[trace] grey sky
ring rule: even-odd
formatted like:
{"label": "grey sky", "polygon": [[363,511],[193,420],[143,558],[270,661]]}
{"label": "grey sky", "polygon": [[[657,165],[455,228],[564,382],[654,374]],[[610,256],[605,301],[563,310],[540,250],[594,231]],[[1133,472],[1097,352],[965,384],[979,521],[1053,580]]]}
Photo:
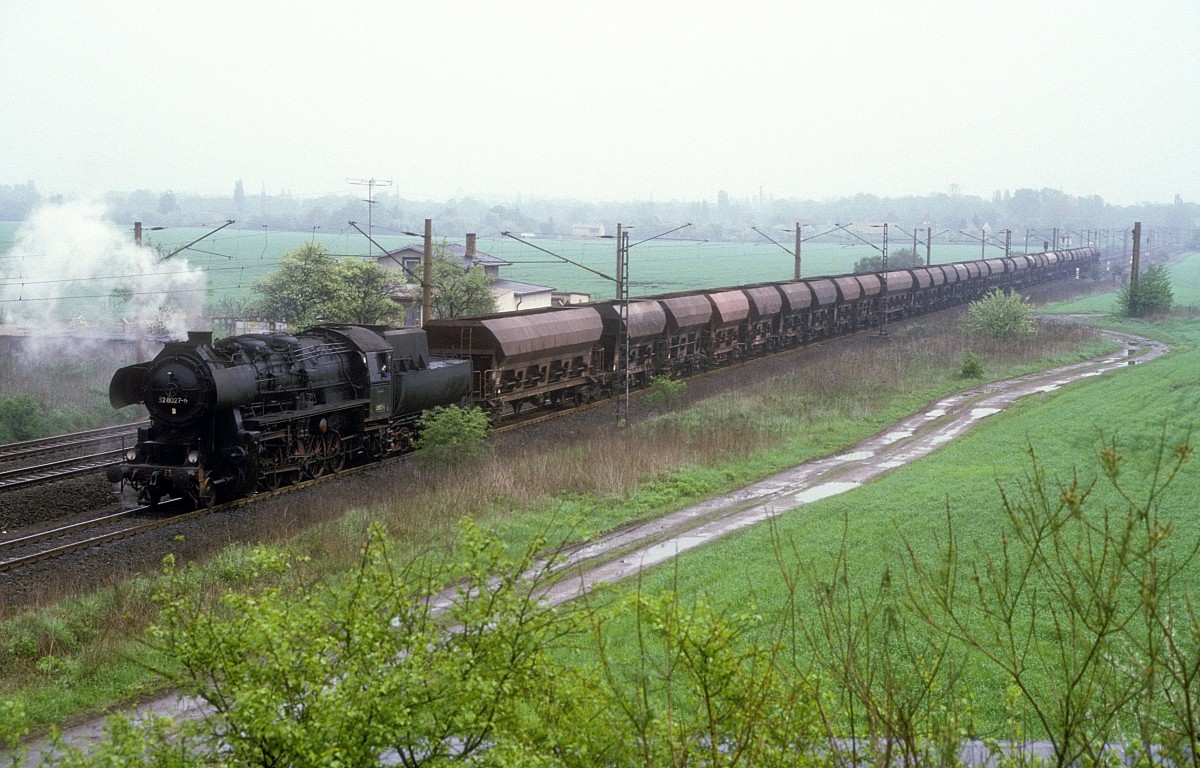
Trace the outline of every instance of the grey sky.
{"label": "grey sky", "polygon": [[1200,0],[890,0],[767,1],[543,0],[356,2],[0,0],[0,185],[34,181],[43,193],[89,194],[138,188],[228,194],[240,178],[248,192],[351,193],[348,177],[392,179],[394,191],[407,198],[506,194],[593,199],[714,199],[717,192],[822,198],[862,192],[883,195],[942,193],[956,183],[964,194],[1047,186],[1120,204],[1200,200]]}

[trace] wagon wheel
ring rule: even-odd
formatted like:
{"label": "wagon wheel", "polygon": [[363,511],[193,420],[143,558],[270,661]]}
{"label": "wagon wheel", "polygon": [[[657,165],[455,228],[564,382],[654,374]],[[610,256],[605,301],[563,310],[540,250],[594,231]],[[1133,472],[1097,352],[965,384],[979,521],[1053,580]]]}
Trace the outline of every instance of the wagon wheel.
{"label": "wagon wheel", "polygon": [[343,443],[339,433],[335,431],[325,436],[326,452],[326,457],[325,461],[326,469],[331,474],[339,472],[344,468],[346,461],[346,456]]}

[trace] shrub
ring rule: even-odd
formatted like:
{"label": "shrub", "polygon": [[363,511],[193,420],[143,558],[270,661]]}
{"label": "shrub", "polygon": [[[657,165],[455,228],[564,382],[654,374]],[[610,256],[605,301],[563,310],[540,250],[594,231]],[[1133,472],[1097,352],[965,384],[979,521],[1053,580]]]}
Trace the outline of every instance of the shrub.
{"label": "shrub", "polygon": [[979,356],[969,350],[964,350],[961,357],[960,377],[970,379],[977,379],[982,378],[985,372],[983,359]]}
{"label": "shrub", "polygon": [[[901,248],[894,251],[888,256],[887,269],[892,270],[924,266],[924,259],[910,248]],[[856,262],[853,269],[853,273],[881,272],[884,268],[883,257],[878,255],[861,258]]]}
{"label": "shrub", "polygon": [[1136,285],[1125,283],[1118,293],[1118,312],[1129,317],[1141,317],[1168,312],[1173,307],[1173,294],[1169,273],[1165,266],[1156,264],[1140,275]]}
{"label": "shrub", "polygon": [[39,402],[32,395],[22,394],[0,400],[0,442],[24,441],[39,438],[48,434],[46,418]]}
{"label": "shrub", "polygon": [[1034,334],[1036,327],[1033,317],[1033,308],[1025,298],[1014,292],[1006,292],[996,289],[969,305],[967,313],[966,322],[968,330],[974,333],[994,337],[1025,336]]}
{"label": "shrub", "polygon": [[442,462],[456,460],[479,454],[490,429],[490,422],[485,412],[477,407],[452,406],[439,406],[424,412],[422,416],[423,428],[415,446],[428,457]]}
{"label": "shrub", "polygon": [[687,385],[685,381],[673,380],[665,376],[658,376],[651,382],[651,391],[647,396],[647,402],[655,406],[669,407],[679,404],[686,393]]}

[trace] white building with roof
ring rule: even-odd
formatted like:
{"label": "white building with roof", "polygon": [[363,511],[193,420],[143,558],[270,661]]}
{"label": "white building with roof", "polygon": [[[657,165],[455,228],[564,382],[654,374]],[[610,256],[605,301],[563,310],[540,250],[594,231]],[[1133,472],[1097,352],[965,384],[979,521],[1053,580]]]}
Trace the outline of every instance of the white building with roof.
{"label": "white building with roof", "polygon": [[[500,268],[512,263],[476,249],[476,234],[466,234],[465,244],[448,244],[445,248],[446,257],[459,260],[465,271],[479,264],[492,281],[492,291],[495,298],[498,312],[510,312],[523,309],[547,307],[552,305],[553,288],[500,278]],[[403,270],[406,287],[395,299],[406,308],[406,325],[419,325],[421,296],[419,285],[423,267],[423,245],[409,245],[402,248],[390,251],[376,258],[377,264],[386,269]]]}

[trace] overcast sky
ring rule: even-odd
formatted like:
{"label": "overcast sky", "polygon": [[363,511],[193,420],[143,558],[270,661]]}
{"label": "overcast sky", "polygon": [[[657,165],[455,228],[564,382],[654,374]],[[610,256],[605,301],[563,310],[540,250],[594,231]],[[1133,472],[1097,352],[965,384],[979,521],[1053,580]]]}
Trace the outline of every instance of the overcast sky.
{"label": "overcast sky", "polygon": [[0,0],[0,184],[36,183],[40,192],[82,195],[141,189],[230,194],[239,178],[248,193],[341,194],[360,192],[347,178],[391,179],[393,191],[408,199],[503,194],[607,200],[715,199],[717,195],[823,198],[863,192],[884,196],[950,191],[990,196],[995,190],[1050,187],[1119,204],[1200,200],[1200,0],[744,0],[727,2],[639,0],[450,0],[371,2]]}

